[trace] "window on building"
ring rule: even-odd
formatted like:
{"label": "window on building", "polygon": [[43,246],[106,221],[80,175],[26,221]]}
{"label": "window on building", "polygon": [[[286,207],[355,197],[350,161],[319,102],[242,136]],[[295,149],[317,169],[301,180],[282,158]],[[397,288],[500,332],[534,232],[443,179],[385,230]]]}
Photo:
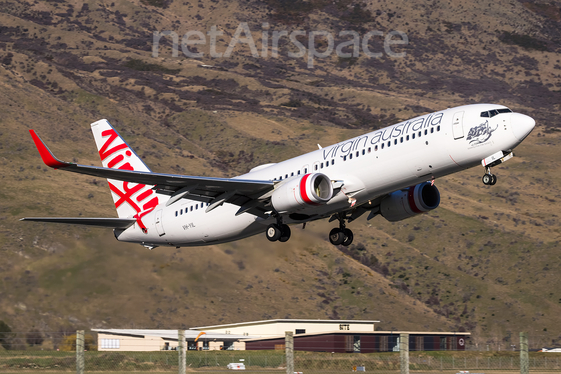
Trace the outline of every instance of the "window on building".
{"label": "window on building", "polygon": [[118,339],[100,339],[100,345],[101,349],[120,349],[120,340]]}
{"label": "window on building", "polygon": [[359,335],[355,335],[353,339],[353,352],[356,353],[360,353],[361,351],[361,344],[360,337]]}

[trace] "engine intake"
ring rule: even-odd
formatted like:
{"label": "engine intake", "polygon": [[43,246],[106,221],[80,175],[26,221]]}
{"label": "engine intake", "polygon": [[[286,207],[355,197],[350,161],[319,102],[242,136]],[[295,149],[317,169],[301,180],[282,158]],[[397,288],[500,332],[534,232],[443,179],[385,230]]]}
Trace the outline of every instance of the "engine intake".
{"label": "engine intake", "polygon": [[330,180],[326,175],[319,173],[306,174],[299,178],[288,180],[275,191],[271,197],[271,202],[275,210],[280,213],[304,210],[307,208],[327,203],[333,197],[333,188]]}
{"label": "engine intake", "polygon": [[380,205],[380,212],[383,217],[391,222],[395,222],[432,210],[438,207],[440,202],[440,195],[438,189],[431,182],[424,182],[417,185],[409,187],[408,189],[394,192],[383,199]]}

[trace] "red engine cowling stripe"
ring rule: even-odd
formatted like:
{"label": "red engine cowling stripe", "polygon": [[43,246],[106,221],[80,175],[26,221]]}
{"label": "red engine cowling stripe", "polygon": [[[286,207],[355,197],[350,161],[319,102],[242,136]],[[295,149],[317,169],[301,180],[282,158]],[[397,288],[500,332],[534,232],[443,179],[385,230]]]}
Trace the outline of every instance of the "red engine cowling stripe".
{"label": "red engine cowling stripe", "polygon": [[316,205],[309,197],[307,193],[306,184],[307,181],[311,174],[307,174],[302,177],[302,178],[300,182],[300,195],[302,199],[306,204],[311,205]]}
{"label": "red engine cowling stripe", "polygon": [[408,199],[409,205],[410,207],[413,212],[418,214],[423,213],[417,206],[415,202],[415,190],[416,186],[411,186],[408,191]]}

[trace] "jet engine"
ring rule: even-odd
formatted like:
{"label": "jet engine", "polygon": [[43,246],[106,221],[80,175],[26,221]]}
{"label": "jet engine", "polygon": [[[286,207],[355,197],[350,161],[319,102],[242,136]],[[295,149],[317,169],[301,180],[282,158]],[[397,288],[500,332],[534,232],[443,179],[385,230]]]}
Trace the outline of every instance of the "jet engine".
{"label": "jet engine", "polygon": [[417,185],[409,187],[408,189],[400,190],[392,193],[382,200],[380,204],[380,214],[386,219],[391,222],[399,221],[434,209],[438,207],[440,202],[440,195],[438,189],[431,182],[424,182]]}
{"label": "jet engine", "polygon": [[333,188],[330,180],[326,175],[319,173],[308,174],[288,180],[274,191],[271,197],[271,202],[275,210],[280,213],[304,210],[307,208],[324,204],[328,202],[333,197]]}

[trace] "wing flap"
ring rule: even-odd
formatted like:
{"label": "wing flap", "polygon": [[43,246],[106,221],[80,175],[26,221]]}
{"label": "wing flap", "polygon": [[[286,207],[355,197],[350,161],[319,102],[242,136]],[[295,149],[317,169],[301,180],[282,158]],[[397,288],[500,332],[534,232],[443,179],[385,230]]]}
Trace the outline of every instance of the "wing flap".
{"label": "wing flap", "polygon": [[78,218],[70,217],[27,217],[19,220],[22,221],[30,221],[41,222],[56,223],[71,224],[91,226],[125,229],[133,225],[137,220],[133,218],[88,218],[82,217]]}

